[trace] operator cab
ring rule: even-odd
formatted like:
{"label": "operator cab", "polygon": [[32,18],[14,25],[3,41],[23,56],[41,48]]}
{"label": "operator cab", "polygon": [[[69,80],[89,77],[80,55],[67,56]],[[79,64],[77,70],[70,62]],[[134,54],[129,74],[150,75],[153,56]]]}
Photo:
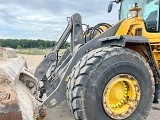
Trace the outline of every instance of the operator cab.
{"label": "operator cab", "polygon": [[[126,18],[128,18],[128,13],[130,9],[134,7],[135,3],[139,4],[138,5],[138,7],[142,8],[142,11],[141,9],[140,14],[144,21],[146,28],[147,31],[150,32],[158,32],[160,31],[159,26],[160,19],[159,18],[159,11],[160,7],[159,9],[160,4],[159,0],[115,0],[117,1],[113,1],[117,3],[121,2],[119,14],[119,19],[122,20]],[[113,5],[108,5],[111,6]],[[109,10],[108,12],[110,12]]]}

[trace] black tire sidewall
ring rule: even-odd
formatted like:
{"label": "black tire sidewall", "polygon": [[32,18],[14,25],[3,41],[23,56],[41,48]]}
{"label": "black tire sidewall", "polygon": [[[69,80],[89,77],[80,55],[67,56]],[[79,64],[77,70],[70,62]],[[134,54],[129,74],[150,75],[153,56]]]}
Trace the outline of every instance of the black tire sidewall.
{"label": "black tire sidewall", "polygon": [[88,119],[91,120],[113,120],[106,113],[103,107],[102,101],[103,93],[104,89],[106,85],[111,79],[117,75],[122,74],[127,74],[131,75],[138,81],[141,91],[141,98],[139,104],[137,108],[132,115],[125,119],[128,120],[140,120],[145,117],[149,108],[150,103],[151,105],[152,93],[152,85],[151,76],[148,69],[143,60],[137,57],[133,57],[132,55],[128,55],[124,54],[120,56],[122,57],[117,56],[113,56],[108,59],[101,61],[101,64],[98,65],[96,69],[94,69],[90,75],[84,95],[84,99],[85,113]]}

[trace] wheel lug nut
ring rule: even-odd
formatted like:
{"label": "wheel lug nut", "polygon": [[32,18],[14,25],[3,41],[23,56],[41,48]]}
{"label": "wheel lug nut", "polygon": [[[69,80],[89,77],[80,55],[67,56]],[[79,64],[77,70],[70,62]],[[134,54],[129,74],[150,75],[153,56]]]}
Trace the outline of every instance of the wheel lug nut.
{"label": "wheel lug nut", "polygon": [[112,109],[113,107],[113,105],[109,105],[111,106]]}
{"label": "wheel lug nut", "polygon": [[120,106],[123,104],[119,103],[117,104]]}

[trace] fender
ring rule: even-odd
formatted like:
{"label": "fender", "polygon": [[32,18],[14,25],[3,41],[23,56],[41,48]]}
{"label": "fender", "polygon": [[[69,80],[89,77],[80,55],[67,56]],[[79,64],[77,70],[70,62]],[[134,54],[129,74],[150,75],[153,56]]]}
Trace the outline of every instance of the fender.
{"label": "fender", "polygon": [[149,42],[147,38],[142,36],[129,36],[125,35],[127,36],[114,36],[98,39],[94,39],[80,48],[73,57],[67,70],[66,75],[69,75],[69,73],[74,66],[80,58],[84,56],[87,53],[92,50],[102,47],[116,46],[123,47],[127,47],[127,44],[133,44],[137,43],[135,44],[140,44],[144,45],[148,54],[149,60],[151,64],[150,65],[154,68],[152,68],[154,75],[156,75],[159,79],[160,77],[159,71],[153,56],[151,47]]}
{"label": "fender", "polygon": [[[100,45],[105,46],[117,46],[129,48],[127,45],[129,44],[131,45],[138,44],[144,46],[145,50],[146,52],[147,50],[147,60],[150,65],[151,68],[155,78],[155,83],[158,83],[160,78],[160,75],[159,70],[156,64],[152,51],[150,44],[147,38],[142,36],[129,36],[125,35],[127,36],[116,36],[105,38],[100,39],[101,42],[102,40],[102,44]],[[140,54],[143,56],[145,55]]]}

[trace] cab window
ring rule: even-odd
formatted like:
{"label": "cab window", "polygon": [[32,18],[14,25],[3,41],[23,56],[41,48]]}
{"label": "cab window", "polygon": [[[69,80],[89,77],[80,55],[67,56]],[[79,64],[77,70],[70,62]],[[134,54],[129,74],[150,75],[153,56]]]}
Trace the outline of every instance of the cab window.
{"label": "cab window", "polygon": [[147,0],[146,4],[144,8],[143,14],[143,18],[146,26],[147,31],[150,32],[158,32],[159,30],[159,26],[158,28],[159,24],[159,0]]}

